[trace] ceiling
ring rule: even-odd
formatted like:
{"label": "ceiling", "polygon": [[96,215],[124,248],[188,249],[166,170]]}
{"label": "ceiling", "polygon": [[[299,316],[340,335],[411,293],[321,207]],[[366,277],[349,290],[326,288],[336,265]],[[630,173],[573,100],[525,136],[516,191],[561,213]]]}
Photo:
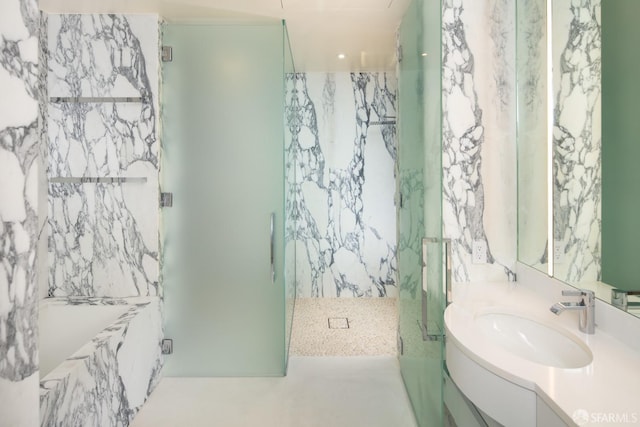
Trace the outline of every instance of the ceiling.
{"label": "ceiling", "polygon": [[[286,19],[295,63],[297,71],[378,71],[395,69],[395,34],[403,15],[411,0],[40,0],[41,10],[51,13],[157,13],[169,22],[206,22],[219,21],[239,23],[272,21]],[[345,54],[344,59],[339,59],[338,54]]]}

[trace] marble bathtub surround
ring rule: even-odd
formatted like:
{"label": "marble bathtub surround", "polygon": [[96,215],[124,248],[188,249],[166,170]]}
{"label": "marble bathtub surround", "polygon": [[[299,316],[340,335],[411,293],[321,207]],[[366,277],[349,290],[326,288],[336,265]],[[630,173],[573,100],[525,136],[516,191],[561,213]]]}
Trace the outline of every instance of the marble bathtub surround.
{"label": "marble bathtub surround", "polygon": [[[49,179],[60,177],[123,177],[146,178],[146,183],[103,184],[99,183],[68,184],[50,183],[48,189],[49,296],[130,296],[159,294],[159,254],[158,185],[160,146],[158,138],[158,113],[159,67],[158,59],[159,31],[158,17],[154,15],[48,15],[44,33],[47,37],[47,100],[59,97],[91,97],[93,102],[49,102],[47,110],[48,160],[47,175]],[[141,98],[141,102],[112,102],[112,98]]]}
{"label": "marble bathtub surround", "polygon": [[40,380],[40,426],[60,425],[104,426],[127,426],[142,406],[159,381],[163,362],[159,344],[163,337],[159,297],[137,297],[124,299],[98,298],[52,298],[46,303],[58,306],[73,305],[123,305],[130,308],[115,321]]}
{"label": "marble bathtub surround", "polygon": [[395,274],[396,268],[395,215],[394,194],[395,190],[394,171],[396,155],[396,80],[393,74],[381,73],[312,73],[288,75],[286,83],[286,118],[289,144],[286,149],[287,163],[296,165],[293,181],[288,183],[288,215],[295,218],[296,230],[287,237],[296,240],[298,293],[299,297],[376,297],[395,296],[397,292]]}
{"label": "marble bathtub surround", "polygon": [[567,0],[553,1],[553,60],[555,101],[553,131],[553,174],[554,190],[553,199],[554,245],[560,253],[554,263],[554,277],[570,283],[600,280],[601,238],[601,43],[600,0],[584,0],[577,3]]}
{"label": "marble bathtub surround", "polygon": [[[515,5],[508,0],[464,1],[445,0],[442,5],[442,37],[443,179],[443,208],[444,234],[453,240],[453,281],[458,282],[485,280],[514,280],[514,265],[516,260],[515,107],[514,54],[515,44]],[[475,241],[487,247],[487,264],[473,264],[472,249]]]}

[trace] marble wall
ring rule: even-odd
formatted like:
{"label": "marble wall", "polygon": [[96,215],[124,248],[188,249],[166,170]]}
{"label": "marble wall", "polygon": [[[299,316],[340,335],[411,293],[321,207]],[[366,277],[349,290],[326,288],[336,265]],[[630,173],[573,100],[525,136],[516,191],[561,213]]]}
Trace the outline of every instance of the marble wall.
{"label": "marble wall", "polygon": [[554,104],[553,141],[554,211],[554,246],[557,252],[554,265],[554,277],[570,283],[599,280],[601,273],[601,48],[600,0],[553,0],[553,34]]}
{"label": "marble wall", "polygon": [[[515,46],[515,2],[507,0],[444,0],[442,4],[443,116],[443,208],[444,234],[453,240],[453,280],[457,282],[513,280],[516,257],[516,185]],[[487,248],[487,263],[473,264],[472,251],[474,242]]]}
{"label": "marble wall", "polygon": [[[158,295],[159,255],[158,185],[160,146],[158,135],[159,47],[159,30],[158,17],[154,15],[106,15],[49,15],[46,30],[48,89],[47,129],[48,139],[48,240],[49,262],[48,296],[117,296]],[[55,183],[59,178],[77,178],[100,177],[129,177],[146,179],[145,183],[106,184],[102,183]],[[55,101],[60,97],[93,97],[92,102]],[[112,98],[142,97],[142,102],[111,102]]]}
{"label": "marble wall", "polygon": [[36,0],[3,0],[0,5],[0,368],[0,424],[15,426],[37,426],[38,392],[37,310],[38,298],[36,275],[36,254],[38,230],[38,174],[39,152],[38,101],[41,84],[38,71],[38,37],[39,19],[38,6]]}
{"label": "marble wall", "polygon": [[286,117],[288,132],[287,163],[295,166],[294,182],[288,184],[288,215],[293,217],[296,228],[286,237],[296,240],[297,291],[299,297],[375,297],[396,296],[396,237],[394,196],[395,192],[396,126],[396,97],[397,85],[395,74],[382,73],[312,73],[288,75],[286,83]]}

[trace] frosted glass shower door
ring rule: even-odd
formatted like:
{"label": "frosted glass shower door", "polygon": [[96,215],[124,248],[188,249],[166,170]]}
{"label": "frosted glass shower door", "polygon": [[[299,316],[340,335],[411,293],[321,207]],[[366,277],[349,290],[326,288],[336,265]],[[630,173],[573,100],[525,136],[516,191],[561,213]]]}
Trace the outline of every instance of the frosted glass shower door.
{"label": "frosted glass shower door", "polygon": [[420,427],[443,426],[444,315],[445,301],[443,287],[445,276],[445,248],[442,232],[442,196],[441,75],[440,0],[413,0],[403,19],[399,32],[402,56],[399,66],[399,128],[398,175],[400,202],[397,210],[398,244],[399,310],[400,366],[404,383]]}
{"label": "frosted glass shower door", "polygon": [[283,123],[283,25],[279,22],[275,24],[245,25],[168,25],[164,27],[163,45],[173,47],[173,61],[163,63],[163,191],[174,192],[173,207],[162,210],[165,228],[164,243],[165,336],[174,341],[174,353],[166,358],[166,374],[170,376],[278,376],[284,374],[285,344],[283,251],[284,220]]}

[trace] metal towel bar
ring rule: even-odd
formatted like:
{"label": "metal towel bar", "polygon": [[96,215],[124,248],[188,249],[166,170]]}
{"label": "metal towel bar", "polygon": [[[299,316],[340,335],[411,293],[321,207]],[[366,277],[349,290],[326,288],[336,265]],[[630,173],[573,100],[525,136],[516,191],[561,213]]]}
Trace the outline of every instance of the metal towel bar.
{"label": "metal towel bar", "polygon": [[421,296],[422,316],[420,328],[422,331],[423,341],[433,341],[441,339],[444,335],[443,330],[436,333],[431,333],[428,328],[429,321],[428,306],[428,294],[425,288],[424,283],[427,271],[427,262],[426,249],[428,243],[442,243],[444,246],[445,270],[443,288],[446,305],[447,306],[452,302],[451,279],[451,271],[452,273],[451,260],[452,256],[451,239],[447,238],[440,238],[426,237],[422,239],[422,254],[421,261],[422,265],[421,284]]}
{"label": "metal towel bar", "polygon": [[147,177],[54,177],[49,179],[49,183],[64,184],[75,184],[98,183],[114,184],[131,183],[147,183]]}
{"label": "metal towel bar", "polygon": [[271,213],[270,218],[270,257],[271,279],[272,283],[275,283],[276,278],[275,261],[275,213]]}
{"label": "metal towel bar", "polygon": [[50,97],[49,100],[52,103],[143,103],[148,102],[148,99],[145,97]]}

